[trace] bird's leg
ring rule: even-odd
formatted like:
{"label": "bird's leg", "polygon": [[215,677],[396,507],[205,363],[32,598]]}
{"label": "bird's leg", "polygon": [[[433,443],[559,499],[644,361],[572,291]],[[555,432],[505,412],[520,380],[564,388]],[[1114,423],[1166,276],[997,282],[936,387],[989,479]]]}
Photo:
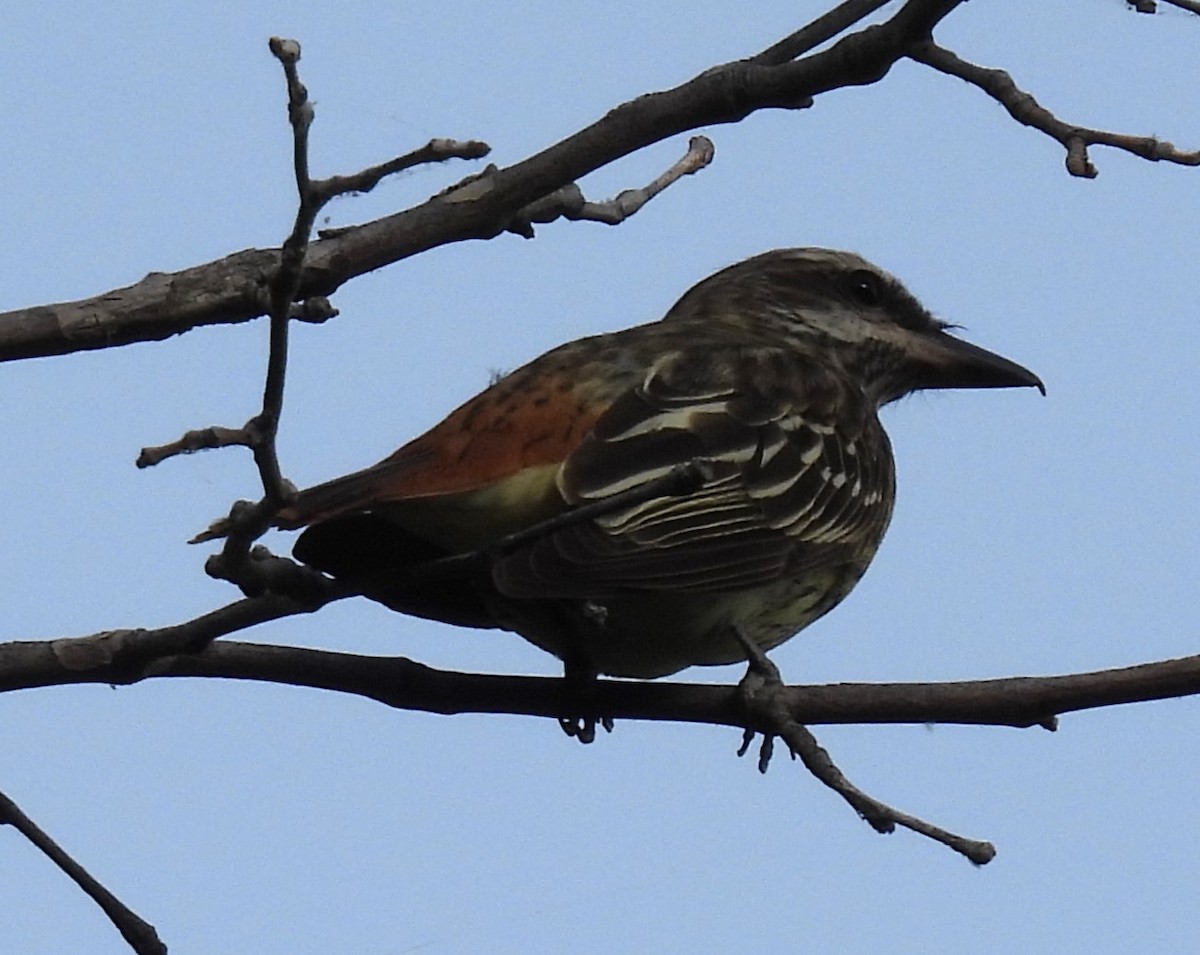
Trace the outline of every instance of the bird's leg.
{"label": "bird's leg", "polygon": [[566,734],[584,743],[594,742],[597,723],[612,732],[612,718],[598,713],[598,670],[587,650],[586,629],[600,625],[586,607],[581,609],[570,602],[510,599],[494,594],[485,596],[484,604],[496,626],[520,634],[534,644],[559,658],[563,663],[563,677],[560,701],[557,708],[559,725]]}
{"label": "bird's leg", "polygon": [[566,734],[584,744],[594,742],[597,723],[610,733],[614,727],[610,716],[600,714],[598,704],[598,672],[586,650],[586,642],[579,629],[603,628],[606,610],[602,605],[585,602],[577,613],[576,608],[558,605],[553,610],[553,626],[558,639],[557,653],[564,662],[564,693],[559,724]]}
{"label": "bird's leg", "polygon": [[[770,694],[784,687],[779,669],[767,656],[760,646],[747,635],[741,627],[733,626],[733,635],[744,651],[748,661],[747,671],[738,684],[738,694],[744,707],[750,715],[757,709],[761,709],[762,704],[755,702],[762,694]],[[760,772],[766,772],[773,754],[775,735],[764,731],[759,751],[758,765]],[[759,731],[747,725],[737,755],[744,756]]]}
{"label": "bird's leg", "polygon": [[769,684],[783,684],[779,669],[766,655],[764,650],[738,626],[734,626],[732,630],[735,638],[745,653],[748,663],[748,669],[746,674],[739,683],[739,688],[753,679],[757,681],[754,689]]}

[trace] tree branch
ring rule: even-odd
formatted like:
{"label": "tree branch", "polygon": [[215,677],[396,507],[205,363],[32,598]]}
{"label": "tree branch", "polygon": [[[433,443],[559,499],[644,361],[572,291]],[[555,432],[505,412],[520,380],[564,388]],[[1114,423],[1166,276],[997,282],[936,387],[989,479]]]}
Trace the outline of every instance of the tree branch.
{"label": "tree branch", "polygon": [[[1152,138],[1127,136],[1062,123],[1022,91],[1004,88],[1007,74],[972,65],[926,41],[935,26],[963,0],[908,0],[890,20],[845,36],[829,49],[795,60],[881,7],[877,0],[849,0],[756,56],[715,67],[670,90],[648,94],[616,107],[600,120],[523,161],[452,188],[411,209],[356,227],[332,230],[310,248],[297,292],[299,298],[329,295],[349,279],[446,243],[493,237],[507,230],[522,210],[609,163],[653,143],[702,126],[736,122],[760,109],[800,109],[828,90],[878,81],[900,57],[908,57],[987,89],[1020,122],[1045,131],[1068,149],[1068,165],[1073,175],[1095,174],[1085,153],[1089,144],[1109,145],[1148,159],[1194,164],[1200,158]],[[203,325],[241,323],[265,314],[264,289],[278,261],[279,250],[253,249],[175,273],[152,273],[139,283],[80,300],[0,313],[0,362],[164,339]],[[406,156],[351,176],[349,191],[365,191],[379,172],[405,168]],[[441,151],[433,140],[425,149],[437,154],[430,161],[449,156],[472,157],[487,147],[469,142]]]}
{"label": "tree branch", "polygon": [[1039,103],[1032,95],[1018,87],[1009,74],[1002,70],[983,67],[966,61],[930,40],[913,45],[908,55],[912,59],[949,75],[958,77],[982,90],[1002,105],[1017,122],[1043,132],[1063,145],[1067,151],[1066,168],[1072,176],[1094,179],[1099,173],[1087,156],[1088,145],[1104,145],[1122,150],[1149,161],[1165,161],[1188,166],[1200,166],[1200,151],[1184,152],[1178,150],[1170,143],[1151,137],[1137,137],[1073,125],[1062,121]]}
{"label": "tree branch", "polygon": [[736,636],[746,653],[749,663],[748,671],[739,684],[738,691],[747,715],[747,726],[738,756],[744,756],[757,730],[763,735],[758,764],[760,772],[766,773],[772,756],[774,739],[777,735],[786,742],[793,757],[798,756],[814,777],[840,796],[879,834],[889,834],[901,826],[942,844],[964,856],[977,865],[987,864],[995,855],[995,847],[990,843],[961,836],[886,804],[862,791],[847,778],[809,729],[792,717],[788,706],[787,689],[782,682],[779,670],[754,641],[738,629]]}
{"label": "tree branch", "polygon": [[[804,725],[829,723],[946,723],[1055,728],[1058,713],[1200,693],[1200,655],[1157,663],[1081,674],[944,683],[799,685],[775,687],[761,706],[748,708],[741,687],[678,683],[601,680],[594,687],[594,705],[606,718],[686,722],[756,728],[767,734],[759,765],[764,768],[770,754],[770,734],[780,735],[817,778],[844,797],[878,832],[889,832],[898,825],[945,844],[980,865],[995,855],[991,844],[962,837],[891,807],[862,792],[846,779]],[[402,657],[379,657],[227,641],[204,645],[216,630],[227,631],[307,609],[272,597],[242,601],[183,625],[158,631],[115,631],[82,638],[0,645],[0,691],[73,683],[132,684],[151,677],[214,677],[270,682],[343,692],[372,699],[394,708],[445,714],[505,713],[559,719],[569,693],[562,679],[458,673],[438,670]]]}
{"label": "tree branch", "polygon": [[[295,297],[328,296],[349,279],[438,246],[468,239],[489,239],[505,231],[525,207],[617,159],[672,136],[707,125],[736,123],[758,109],[804,109],[816,95],[849,85],[866,85],[882,78],[914,42],[927,37],[935,25],[964,0],[909,0],[886,22],[846,36],[828,49],[781,64],[737,60],[709,70],[671,90],[647,94],[616,107],[600,120],[527,159],[444,192],[410,209],[334,235],[311,244]],[[138,283],[83,300],[0,313],[0,361],[61,354],[161,339],[204,325],[240,323],[265,314],[264,291],[279,261],[279,250],[254,249],[176,273],[155,273]]]}
{"label": "tree branch", "polygon": [[[78,638],[0,643],[0,692],[74,683],[131,684],[152,677],[216,677],[252,680],[339,691],[378,700],[396,708],[444,714],[495,713],[558,718],[562,681],[557,678],[482,675],[437,670],[401,657],[379,657],[221,640],[196,653],[190,648],[205,645],[215,632],[231,633],[268,620],[312,611],[296,601],[273,596],[240,601],[186,623],[156,630],[116,630]],[[1054,728],[1057,714],[1110,706],[1200,694],[1200,655],[1134,666],[1072,674],[937,683],[796,685],[785,688],[788,717],[803,724],[951,724]],[[702,684],[599,680],[596,701],[600,710],[616,719],[688,722],[743,727],[746,719],[733,687]]]}
{"label": "tree branch", "polygon": [[66,852],[25,814],[10,797],[0,791],[0,825],[11,825],[77,884],[106,914],[125,940],[138,955],[166,955],[167,947],[161,942],[153,925],[144,921],[127,907]]}
{"label": "tree branch", "polygon": [[[279,263],[266,284],[265,297],[270,324],[268,359],[261,410],[240,428],[212,427],[189,431],[174,442],[142,449],[135,463],[141,468],[152,466],[174,455],[231,446],[246,446],[252,451],[265,494],[257,506],[238,509],[240,524],[232,528],[219,563],[220,575],[236,582],[244,571],[261,576],[262,564],[251,565],[249,544],[269,527],[271,518],[295,493],[291,484],[284,479],[278,457],[276,438],[282,410],[288,353],[289,323],[293,319],[313,227],[321,209],[334,198],[349,192],[370,191],[385,177],[421,163],[441,161],[453,157],[477,158],[487,153],[488,145],[474,141],[463,143],[447,139],[431,140],[425,147],[351,175],[315,180],[310,176],[309,133],[315,113],[297,69],[302,50],[298,42],[272,36],[268,47],[284,70],[288,96],[288,115],[293,134],[293,171],[299,200],[292,230],[280,250]],[[323,296],[316,296],[310,306],[298,310],[303,319],[322,321],[336,313]]]}

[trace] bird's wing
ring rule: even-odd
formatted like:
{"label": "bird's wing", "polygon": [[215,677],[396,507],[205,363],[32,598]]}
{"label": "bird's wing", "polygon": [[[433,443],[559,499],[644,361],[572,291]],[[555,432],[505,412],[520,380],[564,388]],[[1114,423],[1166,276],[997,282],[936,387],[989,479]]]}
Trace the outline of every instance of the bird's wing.
{"label": "bird's wing", "polygon": [[[503,533],[545,516],[546,495],[558,496],[553,480],[559,463],[579,443],[608,403],[603,394],[576,396],[570,346],[563,347],[505,377],[455,410],[446,419],[374,466],[302,491],[294,504],[279,514],[279,526],[290,529],[361,511],[394,512],[397,523],[404,524],[407,511],[425,511],[436,525],[440,510],[462,511],[466,520],[472,510],[508,508]],[[481,540],[461,542],[464,546],[476,546],[489,540],[487,514],[475,513]],[[569,402],[559,400],[564,394],[573,394]]]}
{"label": "bird's wing", "polygon": [[560,491],[570,506],[599,501],[659,477],[680,463],[697,460],[709,463],[712,477],[697,491],[680,497],[658,497],[558,530],[499,561],[492,574],[500,591],[514,597],[603,597],[640,590],[713,591],[740,589],[854,558],[864,537],[873,548],[890,515],[892,476],[890,449],[871,407],[834,374],[791,350],[728,347],[672,352],[658,362],[640,386],[623,394],[603,413],[557,475]]}

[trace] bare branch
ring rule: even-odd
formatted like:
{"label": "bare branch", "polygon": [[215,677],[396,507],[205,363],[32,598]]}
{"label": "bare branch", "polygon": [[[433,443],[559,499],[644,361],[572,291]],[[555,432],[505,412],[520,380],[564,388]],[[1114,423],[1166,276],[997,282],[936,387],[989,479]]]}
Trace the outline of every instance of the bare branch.
{"label": "bare branch", "polygon": [[190,454],[198,451],[233,446],[251,446],[251,439],[244,428],[233,429],[219,426],[212,426],[205,428],[188,431],[180,438],[167,444],[142,448],[135,462],[138,469],[154,466],[171,457],[183,454]]}
{"label": "bare branch", "polygon": [[[394,707],[442,714],[497,713],[558,718],[561,701],[560,679],[480,675],[439,671],[400,657],[374,657],[222,640],[193,653],[211,639],[270,620],[312,611],[312,607],[290,598],[270,595],[237,602],[185,623],[155,630],[118,630],[77,638],[0,644],[0,691],[79,683],[132,684],[151,676],[202,676],[248,679],[335,690],[375,699]],[[791,719],[804,724],[950,724],[1053,728],[1055,714],[1116,705],[1200,694],[1200,659],[1199,655],[1129,667],[1057,676],[1021,677],[944,683],[796,685],[786,687],[786,706]],[[600,680],[597,689],[597,707],[617,719],[690,722],[745,727],[745,712],[731,688],[702,684]]]}
{"label": "bare branch", "polygon": [[383,178],[422,164],[443,162],[453,158],[476,159],[486,156],[490,151],[490,146],[480,141],[460,141],[435,137],[422,147],[384,163],[373,166],[350,175],[330,177],[319,181],[319,188],[330,197],[347,194],[371,192]]}
{"label": "bare branch", "polygon": [[684,176],[693,174],[710,165],[714,155],[714,146],[707,137],[699,136],[690,139],[688,150],[683,157],[645,187],[625,190],[611,200],[596,203],[587,201],[578,185],[571,183],[523,209],[510,224],[509,230],[528,238],[534,238],[533,223],[547,223],[561,217],[574,221],[589,220],[611,225],[618,225],[637,212],[661,192]]}
{"label": "bare branch", "polygon": [[844,798],[874,830],[882,834],[891,834],[897,825],[947,846],[977,865],[984,865],[995,857],[996,851],[993,843],[961,836],[894,808],[867,794],[849,781],[809,730],[799,722],[789,721],[780,728],[780,734],[792,752],[798,755],[808,770],[820,781]]}
{"label": "bare branch", "polygon": [[270,319],[270,344],[262,410],[239,430],[215,426],[187,432],[180,439],[161,446],[142,448],[136,466],[146,468],[178,454],[232,446],[245,446],[252,450],[262,481],[265,496],[255,511],[242,510],[246,523],[227,542],[222,559],[213,566],[218,575],[247,584],[240,578],[250,541],[268,527],[271,515],[294,494],[294,488],[283,478],[277,455],[276,436],[281,413],[286,372],[289,322],[296,316],[317,323],[337,313],[323,296],[308,297],[300,309],[295,305],[313,226],[321,208],[334,197],[350,191],[370,191],[383,177],[421,163],[440,161],[455,157],[474,158],[487,153],[487,144],[435,138],[418,150],[355,174],[313,181],[309,174],[308,135],[315,114],[296,67],[302,51],[298,42],[274,37],[268,43],[272,53],[283,66],[289,96],[288,113],[293,132],[293,163],[299,203],[292,231],[281,248],[279,265],[267,285],[266,304]]}
{"label": "bare branch", "polygon": [[293,133],[293,163],[299,203],[292,231],[282,246],[279,265],[268,285],[270,296],[269,318],[270,322],[268,363],[261,411],[245,428],[264,489],[265,500],[277,508],[287,502],[289,490],[285,485],[278,459],[276,437],[282,409],[288,352],[288,336],[291,304],[296,300],[314,222],[325,201],[313,184],[309,175],[308,132],[315,115],[305,87],[300,81],[296,65],[302,53],[296,41],[272,37],[268,46],[284,69],[288,92],[288,114]]}
{"label": "bare branch", "polygon": [[779,736],[786,742],[793,757],[798,756],[811,774],[841,797],[879,834],[890,834],[899,825],[949,847],[978,865],[986,864],[995,856],[995,847],[990,843],[963,837],[896,809],[870,796],[850,782],[808,728],[793,718],[787,706],[787,692],[777,668],[758,645],[740,630],[735,634],[747,655],[750,667],[738,687],[740,699],[747,712],[747,728],[737,755],[744,756],[757,730],[764,735],[759,758],[759,771],[765,773],[770,763],[774,737]]}
{"label": "bare branch", "polygon": [[67,853],[23,812],[10,797],[0,791],[0,825],[11,825],[57,866],[89,896],[97,903],[133,950],[140,955],[166,955],[167,947],[160,940],[154,927],[143,920],[128,908]]}
{"label": "bare branch", "polygon": [[[758,109],[804,109],[816,95],[841,87],[874,83],[963,0],[909,0],[887,21],[846,36],[830,47],[800,59],[777,64],[736,61],[708,70],[673,89],[641,96],[613,109],[599,121],[515,165],[494,171],[483,188],[467,196],[460,189],[440,194],[415,207],[311,244],[295,298],[331,294],[350,278],[450,242],[491,238],[507,229],[521,209],[621,157],[685,131],[712,125],[737,122]],[[278,264],[278,250],[250,250],[179,273],[153,275],[135,285],[79,301],[19,310],[0,315],[0,361],[73,352],[165,338],[201,325],[243,322],[264,314],[260,292]]]}
{"label": "bare branch", "polygon": [[[748,711],[742,689],[702,684],[600,680],[595,687],[595,706],[609,718],[692,722],[743,727],[750,721],[756,728],[778,732],[818,778],[839,793],[880,832],[897,824],[944,843],[982,865],[993,852],[987,843],[965,839],[874,800],[849,783],[802,725],[827,723],[941,723],[1053,727],[1056,713],[1200,693],[1200,655],[1134,667],[1069,675],[931,684],[838,684],[823,686],[779,686]],[[183,625],[156,631],[115,631],[82,638],[0,645],[0,691],[72,683],[130,684],[152,677],[217,677],[266,681],[352,693],[398,708],[444,714],[501,713],[557,718],[561,715],[562,683],[560,679],[456,673],[437,670],[404,658],[368,656],[225,641],[205,645],[212,637],[267,620],[313,609],[292,600],[272,596],[235,603]]]}
{"label": "bare branch", "polygon": [[956,76],[978,87],[1002,105],[1016,121],[1045,133],[1062,144],[1067,150],[1066,168],[1071,175],[1092,179],[1099,173],[1087,157],[1087,146],[1104,145],[1119,149],[1151,161],[1161,160],[1188,166],[1200,166],[1200,151],[1184,152],[1178,150],[1170,143],[1151,137],[1137,137],[1068,124],[1058,119],[1029,93],[1019,88],[1007,72],[977,65],[963,60],[954,53],[929,40],[912,46],[908,54],[910,58],[949,75]]}

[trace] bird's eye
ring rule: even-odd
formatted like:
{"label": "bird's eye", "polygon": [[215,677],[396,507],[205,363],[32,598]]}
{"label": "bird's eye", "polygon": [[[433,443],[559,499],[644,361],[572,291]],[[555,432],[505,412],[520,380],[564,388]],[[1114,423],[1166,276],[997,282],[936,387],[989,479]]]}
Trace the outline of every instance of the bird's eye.
{"label": "bird's eye", "polygon": [[851,295],[859,304],[870,307],[878,306],[882,300],[883,292],[881,281],[879,276],[873,272],[859,269],[852,272],[848,277],[848,287]]}

